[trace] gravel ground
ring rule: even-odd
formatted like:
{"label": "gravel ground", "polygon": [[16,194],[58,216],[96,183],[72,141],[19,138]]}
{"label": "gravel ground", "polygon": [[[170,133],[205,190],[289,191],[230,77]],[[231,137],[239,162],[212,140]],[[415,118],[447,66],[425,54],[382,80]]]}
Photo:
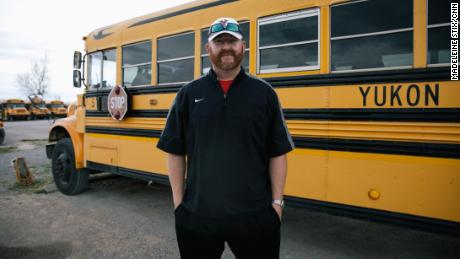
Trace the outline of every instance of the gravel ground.
{"label": "gravel ground", "polygon": [[[107,175],[91,181],[89,190],[77,196],[66,196],[57,191],[52,183],[49,161],[45,155],[45,140],[47,135],[48,121],[33,121],[28,122],[7,122],[5,126],[7,133],[7,144],[0,147],[0,258],[179,258],[174,229],[174,219],[170,187],[159,185],[149,186],[143,181]],[[288,206],[283,214],[281,258],[460,258],[460,238],[452,236],[421,231],[404,227],[329,215],[324,213]],[[15,177],[9,161],[18,156],[24,156],[37,182],[32,187],[22,187],[15,184]],[[227,247],[222,258],[234,258]]]}
{"label": "gravel ground", "polygon": [[[178,258],[177,249],[171,249],[175,244],[174,228],[171,209],[158,211],[156,208],[171,207],[170,193],[163,186],[158,189],[146,187],[145,183],[137,181],[106,180],[103,184],[93,184],[91,190],[81,195],[71,197],[62,195],[57,192],[49,194],[37,194],[23,193],[8,195],[1,195],[0,200],[0,207],[2,211],[0,215],[0,222],[11,222],[0,227],[0,251],[5,250],[7,258],[35,258],[39,257],[54,258]],[[3,211],[6,207],[9,211]],[[19,234],[18,229],[22,230]]]}

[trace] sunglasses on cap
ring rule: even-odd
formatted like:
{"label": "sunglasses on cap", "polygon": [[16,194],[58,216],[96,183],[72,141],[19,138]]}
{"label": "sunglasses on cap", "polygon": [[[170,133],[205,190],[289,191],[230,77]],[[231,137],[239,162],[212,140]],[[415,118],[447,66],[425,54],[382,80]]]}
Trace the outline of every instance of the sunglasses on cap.
{"label": "sunglasses on cap", "polygon": [[230,22],[225,24],[219,23],[212,25],[209,30],[209,34],[214,33],[220,32],[225,30],[239,33],[243,33],[242,32],[239,25],[234,23],[230,23]]}

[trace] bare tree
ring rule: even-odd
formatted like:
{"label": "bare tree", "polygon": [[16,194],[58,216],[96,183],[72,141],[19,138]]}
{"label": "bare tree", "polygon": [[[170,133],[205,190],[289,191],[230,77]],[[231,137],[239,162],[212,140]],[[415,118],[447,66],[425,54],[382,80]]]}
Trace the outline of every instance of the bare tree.
{"label": "bare tree", "polygon": [[21,91],[27,96],[32,95],[38,95],[43,96],[48,93],[49,87],[49,79],[48,60],[46,54],[43,59],[37,59],[32,61],[31,68],[30,72],[26,73],[18,74],[16,78],[16,81]]}

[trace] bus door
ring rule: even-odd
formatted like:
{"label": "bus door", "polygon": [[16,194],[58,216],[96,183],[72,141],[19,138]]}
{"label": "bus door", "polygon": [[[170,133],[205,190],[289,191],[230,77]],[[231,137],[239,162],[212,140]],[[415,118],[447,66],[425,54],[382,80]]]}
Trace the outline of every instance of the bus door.
{"label": "bus door", "polygon": [[114,134],[114,128],[119,128],[119,123],[109,114],[108,103],[108,96],[110,92],[114,87],[116,82],[116,48],[107,50],[94,52],[87,55],[87,88],[85,96],[85,133],[85,158],[91,167],[96,168],[102,165],[110,165],[114,168],[118,167],[119,155],[119,138],[118,134]]}

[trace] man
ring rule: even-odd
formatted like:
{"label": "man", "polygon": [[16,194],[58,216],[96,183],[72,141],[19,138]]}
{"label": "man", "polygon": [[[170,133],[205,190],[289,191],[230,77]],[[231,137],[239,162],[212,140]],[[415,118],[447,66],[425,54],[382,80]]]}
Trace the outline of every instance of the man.
{"label": "man", "polygon": [[[157,147],[168,153],[169,176],[172,189],[175,209],[176,231],[181,258],[220,258],[226,241],[237,258],[279,258],[280,234],[280,227],[283,204],[283,194],[287,168],[286,153],[292,150],[294,146],[286,126],[276,93],[268,83],[246,74],[241,65],[244,56],[245,44],[239,24],[232,18],[220,18],[211,25],[206,46],[212,65],[210,73],[184,86],[179,92],[168,115],[167,122]],[[186,170],[188,175],[184,187],[184,180]]]}

